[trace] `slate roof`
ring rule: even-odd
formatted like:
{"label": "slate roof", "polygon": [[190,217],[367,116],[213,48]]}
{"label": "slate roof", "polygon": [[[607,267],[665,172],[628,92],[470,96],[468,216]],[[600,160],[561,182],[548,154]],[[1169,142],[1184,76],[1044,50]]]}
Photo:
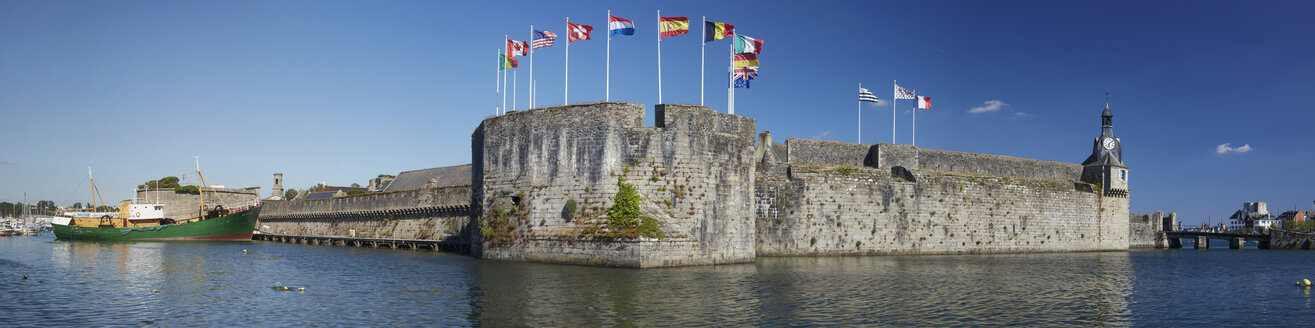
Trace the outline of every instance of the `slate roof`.
{"label": "slate roof", "polygon": [[333,195],[338,191],[334,190],[329,190],[331,191],[326,191],[312,192],[305,195],[304,200],[328,199],[333,197]]}
{"label": "slate roof", "polygon": [[397,177],[382,190],[387,191],[399,191],[420,189],[424,187],[429,179],[433,179],[437,180],[437,186],[442,187],[448,186],[467,185],[471,183],[471,164],[463,165],[431,168],[400,172]]}

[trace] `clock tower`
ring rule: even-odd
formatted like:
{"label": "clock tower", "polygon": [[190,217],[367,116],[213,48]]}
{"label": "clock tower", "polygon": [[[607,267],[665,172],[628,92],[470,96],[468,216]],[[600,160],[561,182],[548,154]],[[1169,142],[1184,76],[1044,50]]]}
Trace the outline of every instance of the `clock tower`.
{"label": "clock tower", "polygon": [[1102,128],[1101,135],[1094,140],[1092,154],[1082,163],[1084,167],[1081,180],[1091,183],[1099,183],[1102,189],[1100,192],[1106,197],[1128,197],[1128,168],[1121,159],[1121,140],[1115,137],[1112,130],[1112,112],[1107,104],[1102,114]]}

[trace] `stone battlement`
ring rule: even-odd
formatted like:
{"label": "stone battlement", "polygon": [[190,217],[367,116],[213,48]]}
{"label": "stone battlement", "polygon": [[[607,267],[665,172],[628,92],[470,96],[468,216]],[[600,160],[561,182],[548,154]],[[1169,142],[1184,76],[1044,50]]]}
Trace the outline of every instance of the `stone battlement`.
{"label": "stone battlement", "polygon": [[784,145],[787,150],[787,163],[814,163],[870,167],[888,169],[897,166],[912,170],[930,170],[967,173],[981,175],[1010,176],[1067,180],[1080,180],[1083,167],[1077,164],[1047,161],[996,155],[967,153],[944,150],[924,149],[908,145],[881,143],[870,145],[829,141],[808,140],[789,138]]}
{"label": "stone battlement", "polygon": [[[752,119],[691,105],[656,105],[656,127],[643,127],[644,105],[621,103],[590,103],[530,110],[485,119],[472,135],[472,215],[478,222],[508,230],[492,232],[472,245],[472,253],[485,258],[640,267],[751,262],[754,257],[754,228],[751,214],[755,123]],[[588,230],[602,220],[619,189],[618,179],[634,186],[642,200],[641,215],[657,220],[666,239],[582,242],[591,238]],[[567,202],[578,203],[578,214],[566,215]]]}

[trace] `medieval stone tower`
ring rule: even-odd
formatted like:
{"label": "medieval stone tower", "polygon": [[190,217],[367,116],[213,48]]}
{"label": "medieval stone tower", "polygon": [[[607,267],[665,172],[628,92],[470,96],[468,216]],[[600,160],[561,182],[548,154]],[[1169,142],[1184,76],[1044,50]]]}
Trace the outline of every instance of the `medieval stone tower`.
{"label": "medieval stone tower", "polygon": [[1108,197],[1128,197],[1128,168],[1122,160],[1121,140],[1115,137],[1112,130],[1112,112],[1107,104],[1102,114],[1102,134],[1094,140],[1092,154],[1082,163],[1083,167],[1082,180],[1086,182],[1097,183],[1102,187],[1101,192]]}
{"label": "medieval stone tower", "polygon": [[274,183],[272,189],[272,193],[271,198],[282,198],[284,194],[283,188],[281,184],[283,176],[282,172],[274,173]]}
{"label": "medieval stone tower", "polygon": [[1096,185],[1098,190],[1093,190],[1099,195],[1097,209],[1098,231],[1097,242],[1103,246],[1113,249],[1126,249],[1128,244],[1128,217],[1130,206],[1130,191],[1128,185],[1128,168],[1122,159],[1121,140],[1113,135],[1112,112],[1107,103],[1102,114],[1102,126],[1101,135],[1094,139],[1092,154],[1083,163],[1082,180]]}

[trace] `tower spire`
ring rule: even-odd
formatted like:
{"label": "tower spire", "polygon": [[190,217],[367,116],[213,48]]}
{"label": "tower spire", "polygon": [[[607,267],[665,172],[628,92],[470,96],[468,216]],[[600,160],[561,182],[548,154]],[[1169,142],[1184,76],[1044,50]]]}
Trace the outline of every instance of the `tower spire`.
{"label": "tower spire", "polygon": [[1106,104],[1105,108],[1108,109],[1109,107],[1109,93],[1110,95],[1109,88],[1109,82],[1107,77],[1105,92],[1106,98]]}

